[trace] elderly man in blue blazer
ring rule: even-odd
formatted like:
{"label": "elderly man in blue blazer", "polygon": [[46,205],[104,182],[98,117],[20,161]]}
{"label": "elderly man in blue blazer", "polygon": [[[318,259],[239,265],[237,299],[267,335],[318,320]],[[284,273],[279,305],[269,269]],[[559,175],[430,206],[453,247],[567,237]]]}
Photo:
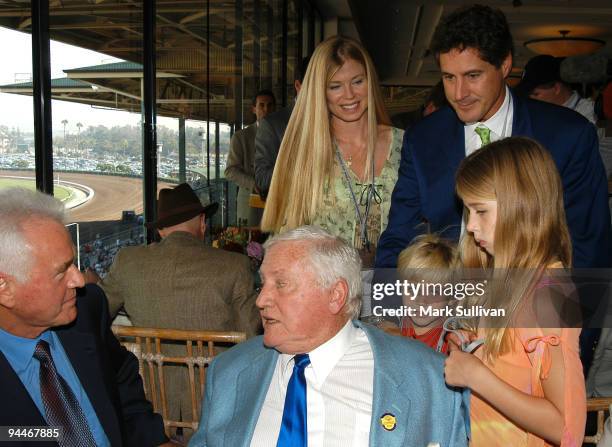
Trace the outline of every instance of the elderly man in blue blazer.
{"label": "elderly man in blue blazer", "polygon": [[486,6],[476,5],[455,11],[442,21],[435,33],[431,47],[440,67],[446,96],[451,107],[444,107],[426,118],[405,134],[398,180],[393,193],[387,228],[377,246],[376,267],[396,267],[398,254],[420,233],[427,231],[442,232],[447,237],[459,239],[463,207],[455,194],[455,172],[462,159],[488,142],[511,136],[525,136],[535,139],[548,149],[556,163],[563,183],[566,216],[572,240],[574,268],[606,267],[610,265],[610,218],[607,200],[607,185],[604,167],[598,149],[598,142],[595,127],[576,112],[557,106],[527,99],[522,99],[511,93],[505,82],[513,65],[513,41],[503,12]]}
{"label": "elderly man in blue blazer", "polygon": [[291,447],[348,445],[390,447],[467,446],[467,409],[460,391],[449,388],[444,381],[442,356],[419,342],[389,335],[377,329],[352,320],[359,313],[361,288],[360,259],[356,251],[343,241],[316,227],[305,226],[287,232],[268,240],[261,272],[264,284],[257,301],[264,327],[264,335],[237,346],[218,356],[209,367],[200,426],[189,445],[214,447],[269,446]]}

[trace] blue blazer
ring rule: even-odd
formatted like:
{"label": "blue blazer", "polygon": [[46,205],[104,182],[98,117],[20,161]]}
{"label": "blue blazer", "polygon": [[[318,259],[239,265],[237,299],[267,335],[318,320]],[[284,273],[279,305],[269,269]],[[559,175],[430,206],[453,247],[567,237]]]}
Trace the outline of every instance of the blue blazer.
{"label": "blue blazer", "polygon": [[[459,164],[465,156],[464,125],[450,107],[445,107],[426,118],[405,133],[398,179],[393,192],[387,227],[379,240],[376,257],[376,267],[396,267],[398,254],[418,235],[429,230],[455,240],[459,238],[463,206],[455,193],[455,174]],[[569,109],[533,100],[520,98],[513,94],[513,116],[512,135],[530,137],[538,141],[549,150],[558,168],[563,185],[565,210],[573,246],[573,265],[580,268],[609,266],[611,247],[607,184],[604,166],[599,153],[595,127],[579,114]]]}
{"label": "blue blazer", "polygon": [[[354,321],[355,326],[361,327],[368,337],[374,355],[374,383],[369,445],[373,447],[424,447],[431,442],[437,442],[442,447],[467,446],[469,409],[463,403],[462,393],[449,388],[444,382],[443,371],[444,357],[420,342],[386,334],[378,329]],[[277,362],[278,352],[263,345],[262,337],[256,337],[221,354],[211,364],[207,374],[206,389],[199,428],[188,446],[227,447],[245,447],[249,446]],[[379,420],[386,412],[396,416],[397,424],[394,430],[386,432]]]}

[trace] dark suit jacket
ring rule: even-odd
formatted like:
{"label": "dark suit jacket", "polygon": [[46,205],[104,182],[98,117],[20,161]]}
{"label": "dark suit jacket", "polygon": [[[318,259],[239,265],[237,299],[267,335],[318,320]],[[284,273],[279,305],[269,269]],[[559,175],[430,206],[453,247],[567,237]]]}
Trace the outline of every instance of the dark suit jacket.
{"label": "dark suit jacket", "polygon": [[[161,416],[153,412],[151,404],[146,400],[136,358],[121,346],[110,330],[107,302],[100,288],[94,285],[88,285],[77,299],[78,317],[72,324],[54,329],[61,340],[64,349],[89,398],[103,428],[112,446],[156,446],[167,441]],[[0,407],[0,426],[24,425],[29,426],[47,426],[46,422],[20,380],[2,353],[0,351],[0,395],[3,403]],[[2,445],[25,446],[33,446],[32,442],[2,444]],[[35,444],[43,446],[57,446],[55,442]]]}
{"label": "dark suit jacket", "polygon": [[255,139],[255,183],[263,200],[267,196],[276,161],[284,134],[293,109],[293,103],[291,105],[269,115],[259,122]]}
{"label": "dark suit jacket", "polygon": [[[405,133],[398,179],[393,193],[388,225],[377,246],[376,267],[396,267],[398,253],[407,246],[415,236],[427,230],[426,220],[432,232],[442,232],[447,238],[458,239],[461,227],[462,205],[455,193],[455,174],[459,164],[465,156],[464,125],[451,108],[446,107],[429,116]],[[512,135],[530,137],[538,141],[550,151],[559,171],[563,185],[565,210],[572,241],[574,267],[605,267],[609,265],[610,241],[610,216],[607,201],[607,185],[604,168],[598,149],[598,142],[595,127],[583,117],[572,110],[538,101],[520,98],[513,94],[514,105]]]}

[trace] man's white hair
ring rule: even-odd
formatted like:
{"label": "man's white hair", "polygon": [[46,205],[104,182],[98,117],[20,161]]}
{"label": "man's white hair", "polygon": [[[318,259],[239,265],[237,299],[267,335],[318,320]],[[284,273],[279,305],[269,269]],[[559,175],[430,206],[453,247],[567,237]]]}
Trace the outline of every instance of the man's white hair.
{"label": "man's white hair", "polygon": [[332,235],[317,226],[302,226],[277,235],[267,240],[263,247],[266,251],[275,245],[282,242],[307,242],[308,260],[313,271],[318,280],[318,285],[323,288],[327,288],[340,279],[344,279],[348,285],[348,295],[344,310],[351,319],[357,318],[360,312],[362,291],[361,268],[361,259],[356,249],[349,245],[342,239]]}
{"label": "man's white hair", "polygon": [[32,248],[25,236],[23,226],[29,220],[35,218],[47,218],[64,225],[65,213],[64,204],[52,196],[43,193],[22,188],[8,188],[0,190],[0,272],[10,275],[22,283],[27,281],[33,263]]}

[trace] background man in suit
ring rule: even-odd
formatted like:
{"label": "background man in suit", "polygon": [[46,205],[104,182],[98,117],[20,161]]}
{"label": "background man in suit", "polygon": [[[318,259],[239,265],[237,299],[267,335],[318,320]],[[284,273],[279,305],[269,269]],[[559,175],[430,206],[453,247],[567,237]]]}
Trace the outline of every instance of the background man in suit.
{"label": "background man in suit", "polygon": [[279,235],[266,242],[266,253],[261,270],[264,286],[257,300],[264,326],[264,335],[241,344],[218,356],[209,367],[200,426],[189,446],[229,447],[278,445],[282,447],[329,446],[341,445],[383,447],[426,446],[429,442],[445,446],[466,446],[467,439],[462,393],[446,388],[443,375],[443,357],[423,344],[401,337],[395,337],[354,320],[359,313],[361,289],[360,258],[356,250],[345,242],[316,227],[303,226]]}
{"label": "background man in suit", "polygon": [[[125,247],[119,251],[108,274],[100,284],[108,297],[112,317],[123,306],[134,326],[196,330],[231,331],[243,331],[252,336],[259,332],[261,323],[255,303],[254,281],[249,259],[243,255],[209,247],[203,243],[206,226],[206,218],[211,216],[219,206],[215,203],[203,207],[198,197],[188,184],[184,183],[173,189],[162,189],[159,194],[158,207],[158,221],[152,225],[158,229],[163,241],[146,246]],[[178,419],[179,395],[183,400],[182,410],[185,417],[191,415],[190,404],[183,381],[187,381],[187,371],[183,367],[172,380],[167,380],[167,393],[171,400],[169,410],[171,419]]]}
{"label": "background man in suit", "polygon": [[[150,404],[145,398],[136,358],[122,348],[111,332],[106,300],[98,287],[92,286],[82,291],[85,296],[77,296],[77,288],[84,286],[84,280],[74,263],[74,248],[68,233],[63,225],[65,207],[57,200],[41,193],[18,189],[7,189],[0,192],[0,394],[4,403],[0,407],[0,426],[60,426],[64,438],[58,442],[40,443],[36,445],[85,446],[155,446],[167,442],[161,417],[153,412]],[[18,441],[9,445],[22,445]]]}
{"label": "background man in suit", "polygon": [[377,250],[376,267],[396,267],[398,253],[409,244],[416,235],[430,229],[452,239],[459,239],[463,209],[454,192],[454,178],[457,167],[464,157],[488,142],[514,135],[528,136],[538,141],[550,151],[558,167],[563,184],[566,215],[572,239],[574,267],[605,267],[609,265],[610,244],[610,218],[607,203],[607,184],[594,126],[578,114],[566,108],[518,97],[510,92],[505,82],[512,66],[513,42],[506,19],[502,12],[486,6],[477,5],[457,10],[444,19],[435,32],[431,48],[440,66],[445,93],[451,107],[444,107],[427,117],[405,133],[398,181],[394,190],[387,229],[381,236]]}
{"label": "background man in suit", "polygon": [[236,131],[232,137],[224,176],[238,185],[237,210],[237,216],[239,223],[250,226],[258,226],[261,219],[261,210],[249,206],[250,193],[258,191],[255,184],[255,141],[256,133],[262,119],[275,110],[276,102],[273,92],[269,90],[260,90],[253,99],[252,111],[256,116],[256,122],[241,130]]}
{"label": "background man in suit", "polygon": [[[276,160],[285,131],[294,106],[294,101],[290,105],[276,112],[271,114],[259,122],[255,139],[255,184],[263,201],[267,196]],[[296,91],[296,98],[300,90],[302,81],[308,66],[310,57],[305,57],[302,60],[299,70],[295,71],[294,87]]]}

